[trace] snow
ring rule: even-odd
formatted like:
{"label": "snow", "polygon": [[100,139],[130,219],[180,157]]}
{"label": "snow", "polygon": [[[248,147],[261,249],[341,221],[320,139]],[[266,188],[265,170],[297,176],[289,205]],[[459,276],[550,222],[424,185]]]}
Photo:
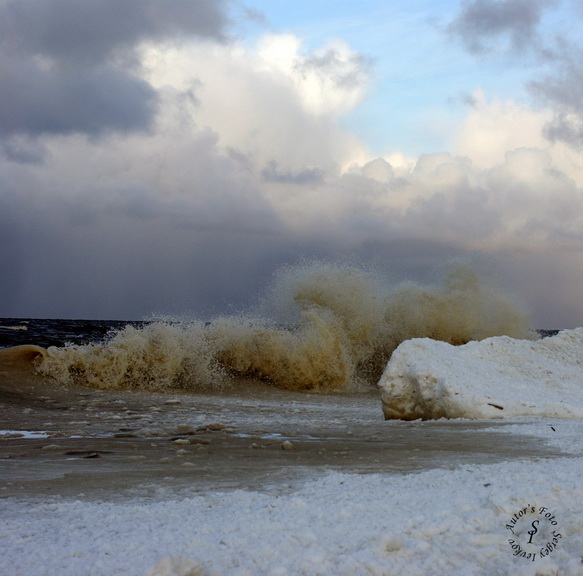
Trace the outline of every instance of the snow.
{"label": "snow", "polygon": [[[380,384],[385,408],[392,415],[416,416],[515,417],[504,429],[510,443],[514,433],[529,435],[555,450],[552,456],[523,457],[491,464],[467,464],[445,460],[436,467],[406,473],[394,471],[359,474],[346,470],[307,473],[304,480],[254,490],[214,488],[177,494],[161,483],[150,496],[86,498],[34,497],[0,499],[0,574],[6,576],[202,576],[370,575],[583,576],[583,419],[583,399],[580,389],[583,330],[579,329],[537,342],[495,338],[457,348],[424,339],[403,343],[390,362]],[[486,423],[488,433],[501,434],[494,419]],[[361,413],[364,422],[370,416],[366,410]]]}
{"label": "snow", "polygon": [[[565,419],[558,424],[549,420],[547,435],[539,422],[511,424],[524,434],[553,439],[557,449],[556,457],[481,465],[461,465],[453,469],[445,460],[441,468],[406,474],[354,474],[347,472],[328,472],[280,490],[209,490],[179,498],[161,488],[155,497],[102,500],[65,499],[60,497],[0,500],[0,538],[4,546],[0,561],[0,574],[11,576],[122,576],[371,575],[405,574],[492,575],[583,575],[583,523],[580,516],[583,509],[583,421]],[[541,522],[539,534],[529,546],[527,532],[536,518]],[[553,530],[560,535],[556,548],[542,557]],[[527,506],[537,510],[517,523],[511,519]],[[543,509],[554,518],[554,526],[538,510]],[[513,554],[516,550],[535,555],[532,559]],[[522,547],[512,549],[511,538]],[[559,451],[568,447],[570,455]]]}
{"label": "snow", "polygon": [[379,383],[385,416],[389,418],[413,419],[450,418],[508,418],[537,416],[560,418],[583,418],[583,328],[564,331],[553,337],[535,341],[496,337],[455,347],[443,342],[426,339],[415,339],[403,342],[393,354]]}
{"label": "snow", "polygon": [[[552,465],[542,466],[536,464],[476,467],[455,471],[436,471],[394,478],[377,475],[364,477],[335,473],[307,484],[294,494],[274,497],[267,494],[237,491],[153,503],[129,502],[125,504],[76,502],[38,504],[10,503],[4,506],[2,536],[4,550],[11,551],[0,560],[2,574],[73,575],[145,574],[161,561],[156,574],[184,576],[197,566],[204,568],[203,574],[464,574],[508,574],[512,573],[537,574],[542,565],[560,569],[562,574],[583,574],[580,553],[583,542],[582,527],[577,513],[583,503],[583,493],[576,479],[581,472],[581,460],[574,460]],[[563,538],[551,557],[532,562],[513,556],[504,524],[528,502],[553,511]]]}

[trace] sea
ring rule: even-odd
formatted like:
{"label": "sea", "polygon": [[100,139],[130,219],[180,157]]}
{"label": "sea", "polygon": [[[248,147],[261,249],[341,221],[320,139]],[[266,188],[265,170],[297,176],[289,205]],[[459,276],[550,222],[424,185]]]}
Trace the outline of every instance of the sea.
{"label": "sea", "polygon": [[553,510],[567,535],[557,559],[579,566],[581,538],[576,531],[582,499],[576,480],[580,475],[580,421],[551,418],[518,420],[494,419],[385,420],[378,383],[396,347],[410,338],[429,338],[459,345],[497,335],[533,341],[555,333],[533,330],[523,307],[464,267],[456,267],[434,287],[408,283],[388,287],[373,272],[348,266],[312,264],[282,271],[268,292],[251,309],[210,317],[159,315],[136,320],[0,318],[0,532],[6,545],[0,559],[1,574],[173,576],[191,574],[393,574],[409,572],[413,561],[416,574],[461,574],[465,564],[481,567],[475,574],[516,573],[512,548],[506,541],[505,522],[527,502]]}
{"label": "sea", "polygon": [[[302,451],[292,474],[307,468],[347,466],[355,470],[370,470],[360,459],[373,448],[375,435],[391,445],[399,427],[385,427],[378,383],[394,350],[406,339],[426,337],[456,345],[502,334],[523,339],[541,338],[530,326],[528,314],[510,298],[482,281],[474,271],[464,266],[453,267],[435,287],[412,284],[389,285],[374,272],[354,266],[311,262],[281,270],[268,290],[251,309],[207,318],[156,315],[139,320],[0,318],[0,447],[13,466],[4,469],[4,481],[22,487],[26,469],[51,480],[30,490],[64,489],[63,477],[69,477],[71,463],[61,457],[56,463],[45,448],[63,443],[52,439],[67,438],[68,452],[101,457],[106,474],[113,460],[103,454],[154,453],[161,459],[169,457],[157,443],[160,438],[199,442],[191,437],[215,424],[214,432],[226,430],[225,449],[214,456],[217,461],[232,456],[232,442],[264,448],[270,443],[301,442],[312,448]],[[438,432],[429,443],[416,426],[409,430],[410,441],[428,458],[413,458],[405,449],[397,459],[394,453],[380,467],[423,466],[437,458],[449,441]],[[460,434],[450,440],[457,457],[499,458],[510,450],[494,442],[480,450],[470,437],[462,450]],[[198,479],[222,486],[224,466],[217,463]],[[442,425],[439,430],[477,432],[479,423]],[[261,470],[271,470],[268,460],[259,466],[255,456],[252,477],[263,477]],[[113,458],[126,481],[133,485],[133,477],[119,459]],[[162,465],[153,467],[147,479],[165,473]],[[240,478],[247,478],[249,470],[240,469]]]}
{"label": "sea", "polygon": [[156,315],[139,321],[5,318],[0,320],[0,347],[31,346],[20,350],[26,362],[32,361],[38,373],[65,386],[75,385],[114,390],[182,391],[219,390],[251,380],[262,382],[277,389],[313,393],[357,393],[373,390],[394,350],[406,339],[427,337],[457,345],[494,336],[537,339],[540,335],[532,330],[528,313],[511,298],[484,282],[471,268],[460,265],[451,268],[436,286],[424,286],[412,283],[389,285],[375,272],[354,266],[316,262],[280,269],[266,293],[248,310],[207,318]]}

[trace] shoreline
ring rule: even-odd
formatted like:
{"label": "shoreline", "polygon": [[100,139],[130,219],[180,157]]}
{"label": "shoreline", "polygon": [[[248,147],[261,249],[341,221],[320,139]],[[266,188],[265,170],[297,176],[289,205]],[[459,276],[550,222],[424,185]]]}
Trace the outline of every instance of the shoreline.
{"label": "shoreline", "polygon": [[360,474],[398,475],[435,469],[453,470],[458,466],[560,458],[573,455],[531,434],[520,434],[520,426],[537,429],[551,438],[550,424],[544,420],[488,420],[384,421],[378,394],[344,395],[312,395],[275,390],[258,385],[245,391],[207,394],[171,394],[81,389],[59,389],[58,394],[8,400],[0,404],[0,498],[58,496],[68,498],[115,499],[138,495],[149,496],[161,490],[186,494],[217,490],[289,490],[331,471]]}
{"label": "shoreline", "polygon": [[[583,506],[583,420],[545,418],[477,420],[384,421],[379,393],[320,395],[277,390],[257,382],[214,393],[161,393],[56,387],[24,370],[18,376],[0,373],[0,390],[5,390],[0,407],[0,533],[6,552],[0,558],[0,573],[46,576],[284,576],[334,574],[341,576],[400,574],[466,576],[469,566],[477,576],[516,574],[534,576],[538,569],[583,576],[581,517]],[[541,531],[531,545],[525,536],[536,516],[521,519],[518,527],[510,522],[528,505],[552,512],[556,527],[540,516]],[[558,526],[562,538],[557,549],[544,548]]]}

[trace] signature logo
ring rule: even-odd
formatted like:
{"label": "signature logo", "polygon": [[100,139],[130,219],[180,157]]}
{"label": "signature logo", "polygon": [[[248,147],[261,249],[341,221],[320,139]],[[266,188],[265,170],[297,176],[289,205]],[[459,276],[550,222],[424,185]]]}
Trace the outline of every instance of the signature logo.
{"label": "signature logo", "polygon": [[528,533],[530,536],[528,543],[531,544],[533,536],[538,532],[537,525],[539,524],[539,520],[536,520],[532,522],[532,524],[533,530],[528,531]]}
{"label": "signature logo", "polygon": [[522,558],[533,562],[538,558],[543,558],[548,556],[557,549],[560,541],[563,537],[559,530],[558,522],[555,515],[545,506],[540,507],[528,505],[514,513],[504,528],[512,533],[512,537],[508,537],[508,542],[515,557]]}

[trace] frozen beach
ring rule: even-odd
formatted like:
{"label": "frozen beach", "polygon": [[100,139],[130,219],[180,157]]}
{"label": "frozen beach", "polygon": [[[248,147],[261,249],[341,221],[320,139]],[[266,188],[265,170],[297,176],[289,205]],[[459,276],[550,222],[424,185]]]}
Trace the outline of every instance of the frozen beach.
{"label": "frozen beach", "polygon": [[[378,385],[363,392],[310,393],[283,389],[263,380],[240,378],[230,386],[207,390],[111,388],[116,365],[132,371],[144,350],[159,353],[146,337],[178,329],[164,326],[129,332],[133,349],[124,342],[127,360],[120,364],[119,339],[104,344],[57,349],[23,346],[0,350],[0,534],[3,544],[0,566],[2,576],[72,576],[375,575],[583,575],[583,419],[573,417],[581,408],[581,328],[539,341],[495,337],[457,347],[428,339],[409,339],[396,349]],[[44,376],[44,362],[58,375],[77,374],[76,380],[61,382]],[[80,367],[94,378],[81,386]],[[403,418],[384,420],[405,406]]]}
{"label": "frozen beach", "polygon": [[0,576],[583,576],[583,0],[320,1],[224,0],[0,0]]}
{"label": "frozen beach", "polygon": [[[583,484],[583,421],[570,419],[383,421],[378,394],[321,396],[267,390],[258,385],[250,395],[175,395],[77,390],[23,404],[18,402],[2,404],[0,532],[4,551],[0,559],[0,574],[8,576],[214,575],[419,574],[583,574]],[[536,519],[538,531],[529,545],[529,531]],[[19,414],[29,431],[15,429]]]}

